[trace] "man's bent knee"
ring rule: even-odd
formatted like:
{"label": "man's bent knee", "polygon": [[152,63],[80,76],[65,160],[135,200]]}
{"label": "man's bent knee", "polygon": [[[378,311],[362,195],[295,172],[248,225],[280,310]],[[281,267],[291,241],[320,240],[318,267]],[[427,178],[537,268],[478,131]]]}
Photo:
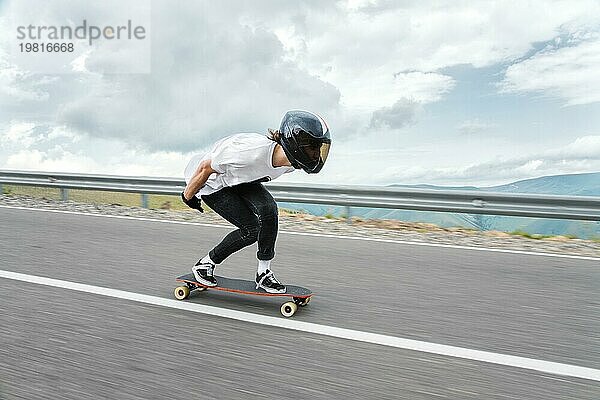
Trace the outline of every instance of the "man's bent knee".
{"label": "man's bent knee", "polygon": [[266,205],[261,207],[257,210],[258,212],[258,216],[259,222],[262,226],[265,223],[267,223],[278,220],[278,210],[276,206]]}

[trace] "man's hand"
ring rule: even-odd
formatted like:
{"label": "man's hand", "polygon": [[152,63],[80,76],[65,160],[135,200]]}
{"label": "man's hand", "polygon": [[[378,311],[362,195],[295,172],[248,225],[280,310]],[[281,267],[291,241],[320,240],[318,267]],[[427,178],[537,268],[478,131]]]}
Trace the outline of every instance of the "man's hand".
{"label": "man's hand", "polygon": [[189,200],[185,198],[184,192],[182,192],[181,195],[182,201],[189,207],[193,209],[199,210],[202,214],[204,212],[203,208],[201,206],[201,200],[194,196],[190,199]]}

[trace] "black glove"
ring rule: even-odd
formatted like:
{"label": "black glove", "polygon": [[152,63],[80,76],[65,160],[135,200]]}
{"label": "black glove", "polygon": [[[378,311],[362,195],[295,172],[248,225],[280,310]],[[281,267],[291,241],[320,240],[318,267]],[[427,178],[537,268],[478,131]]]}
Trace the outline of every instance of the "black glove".
{"label": "black glove", "polygon": [[189,207],[193,209],[199,210],[202,214],[204,212],[203,208],[201,206],[201,200],[194,196],[191,199],[187,200],[184,195],[184,191],[181,194],[182,201]]}

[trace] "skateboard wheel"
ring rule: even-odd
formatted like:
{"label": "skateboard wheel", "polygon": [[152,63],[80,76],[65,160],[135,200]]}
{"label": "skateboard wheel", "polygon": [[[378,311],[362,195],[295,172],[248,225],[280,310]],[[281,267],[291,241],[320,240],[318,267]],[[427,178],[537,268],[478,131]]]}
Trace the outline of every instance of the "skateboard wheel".
{"label": "skateboard wheel", "polygon": [[311,298],[312,297],[308,297],[306,298],[294,298],[295,303],[299,306],[301,307],[305,307],[310,302]]}
{"label": "skateboard wheel", "polygon": [[283,304],[282,305],[280,309],[281,314],[285,317],[290,317],[294,315],[297,310],[298,306],[295,302],[287,302]]}
{"label": "skateboard wheel", "polygon": [[186,286],[179,286],[181,287],[177,287],[174,291],[174,294],[175,298],[179,300],[183,300],[187,298],[189,296],[190,292],[189,288]]}

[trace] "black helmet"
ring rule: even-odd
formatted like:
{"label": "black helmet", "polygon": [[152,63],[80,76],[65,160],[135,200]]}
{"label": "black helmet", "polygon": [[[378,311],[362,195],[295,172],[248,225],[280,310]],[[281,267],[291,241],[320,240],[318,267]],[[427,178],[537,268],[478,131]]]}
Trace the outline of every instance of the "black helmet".
{"label": "black helmet", "polygon": [[329,128],[323,119],[319,116],[308,111],[292,110],[286,113],[281,121],[280,130],[280,143],[288,159],[294,168],[298,169],[302,168],[306,173],[318,173],[322,168],[327,158],[331,142]]}

